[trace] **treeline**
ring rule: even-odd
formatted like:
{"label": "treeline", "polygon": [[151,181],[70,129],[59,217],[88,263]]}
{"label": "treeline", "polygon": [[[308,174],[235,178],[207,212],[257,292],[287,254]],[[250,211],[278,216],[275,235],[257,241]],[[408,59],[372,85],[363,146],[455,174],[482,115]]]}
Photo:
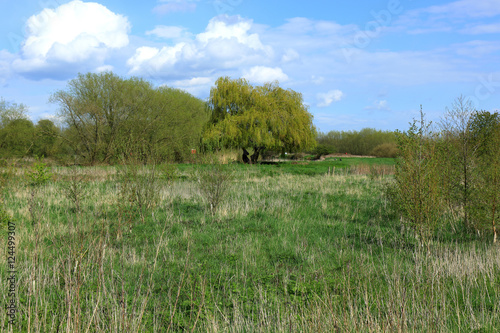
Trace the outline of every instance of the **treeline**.
{"label": "treeline", "polygon": [[55,156],[62,153],[70,153],[65,148],[61,138],[61,130],[55,126],[51,120],[41,120],[35,124],[28,118],[28,108],[23,104],[9,104],[4,99],[0,99],[0,153],[2,157],[15,157],[31,155]]}
{"label": "treeline", "polygon": [[156,161],[183,161],[187,159],[192,149],[199,145],[203,129],[209,118],[205,102],[183,91],[167,87],[154,88],[151,83],[137,78],[124,79],[111,73],[87,73],[69,81],[67,89],[55,92],[49,100],[59,106],[59,116],[63,123],[60,129],[50,120],[40,120],[35,126],[27,116],[27,108],[23,105],[9,104],[2,100],[0,111],[1,116],[0,133],[0,152],[3,157],[41,155],[63,161],[74,159],[81,163],[94,164],[98,163],[111,164],[132,158],[145,162],[152,158]]}
{"label": "treeline", "polygon": [[398,150],[396,144],[396,136],[395,132],[378,130],[370,128],[365,128],[360,131],[331,131],[327,133],[318,133],[317,139],[318,145],[316,149],[317,154],[345,153],[355,155],[370,155],[380,157],[396,157]]}
{"label": "treeline", "polygon": [[415,121],[408,131],[396,133],[397,141],[400,152],[396,165],[394,186],[389,188],[389,193],[395,206],[408,226],[414,229],[421,240],[427,242],[438,230],[461,232],[468,234],[490,237],[496,242],[500,211],[500,114],[486,111],[476,111],[468,100],[460,97],[446,113],[434,131],[430,125],[425,121],[423,112],[420,121]]}

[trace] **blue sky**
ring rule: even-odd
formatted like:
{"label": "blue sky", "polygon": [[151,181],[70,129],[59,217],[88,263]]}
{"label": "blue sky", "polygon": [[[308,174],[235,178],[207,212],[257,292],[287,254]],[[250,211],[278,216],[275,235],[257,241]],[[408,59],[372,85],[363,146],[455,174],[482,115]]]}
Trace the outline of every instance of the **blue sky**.
{"label": "blue sky", "polygon": [[154,83],[183,89],[205,100],[215,80],[220,76],[243,77],[257,85],[278,79],[281,86],[301,92],[319,130],[359,130],[365,127],[387,130],[405,130],[412,119],[417,117],[421,104],[428,118],[436,121],[460,94],[470,98],[478,110],[498,111],[500,107],[500,0],[427,1],[423,0],[361,0],[353,2],[330,0],[289,1],[233,0],[155,0],[131,1],[103,0],[96,2],[56,0],[0,0],[0,96],[9,102],[28,104],[33,121],[55,117],[58,106],[47,103],[51,94],[66,87],[66,82],[81,73],[111,70],[122,77],[139,76]]}

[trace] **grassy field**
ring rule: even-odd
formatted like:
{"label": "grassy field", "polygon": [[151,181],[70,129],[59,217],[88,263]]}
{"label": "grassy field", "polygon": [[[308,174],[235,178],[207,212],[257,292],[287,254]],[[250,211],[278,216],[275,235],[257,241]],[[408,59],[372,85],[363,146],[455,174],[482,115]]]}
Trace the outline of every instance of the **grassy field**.
{"label": "grassy field", "polygon": [[[292,162],[257,166],[237,165],[214,171],[233,175],[227,198],[221,202],[217,210],[211,211],[200,187],[200,172],[211,171],[210,166],[179,165],[175,173],[171,167],[158,168],[82,167],[51,167],[52,181],[38,188],[25,184],[27,168],[15,170],[4,186],[4,207],[15,223],[15,297],[8,296],[7,225],[1,225],[0,271],[3,284],[1,292],[0,331],[28,332],[396,332],[500,332],[500,247],[474,240],[464,240],[452,230],[441,230],[428,247],[421,247],[410,230],[402,226],[384,195],[385,184],[392,181],[393,159],[331,158],[321,162]],[[5,305],[15,299],[16,323],[10,326]]]}

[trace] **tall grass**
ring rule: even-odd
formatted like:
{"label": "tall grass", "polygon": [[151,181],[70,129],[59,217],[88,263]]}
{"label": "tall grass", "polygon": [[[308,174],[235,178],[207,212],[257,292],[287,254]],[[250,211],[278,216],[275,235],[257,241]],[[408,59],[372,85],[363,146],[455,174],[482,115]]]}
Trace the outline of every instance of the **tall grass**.
{"label": "tall grass", "polygon": [[[500,329],[500,247],[474,241],[463,241],[456,235],[432,239],[429,251],[420,247],[412,232],[401,227],[383,194],[386,182],[391,182],[391,175],[373,176],[370,171],[327,174],[329,163],[314,166],[323,172],[308,176],[308,165],[278,166],[238,166],[227,200],[222,201],[213,215],[206,213],[206,203],[191,169],[205,166],[179,166],[179,176],[169,185],[158,189],[158,201],[147,215],[136,215],[130,231],[117,238],[121,208],[116,200],[120,198],[119,173],[114,168],[52,169],[56,180],[45,187],[40,198],[44,209],[38,220],[38,233],[34,233],[27,207],[31,190],[17,182],[4,192],[6,212],[17,222],[17,323],[9,327],[4,306],[0,308],[1,331],[44,332],[163,332],[193,331],[198,332],[282,332],[361,331],[368,332],[421,331],[425,332],[478,331],[493,332]],[[71,184],[76,171],[84,186],[86,195],[79,197],[79,210],[65,188]],[[3,245],[0,249],[0,274],[4,282],[7,274],[6,249]],[[0,298],[6,303],[7,295],[2,291]]]}

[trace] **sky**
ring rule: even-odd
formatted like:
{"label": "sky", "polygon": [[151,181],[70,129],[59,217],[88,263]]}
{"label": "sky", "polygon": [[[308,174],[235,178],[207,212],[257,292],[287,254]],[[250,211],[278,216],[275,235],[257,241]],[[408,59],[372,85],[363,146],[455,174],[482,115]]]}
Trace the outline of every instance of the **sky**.
{"label": "sky", "polygon": [[361,0],[349,1],[327,0],[294,1],[274,0],[145,0],[137,1],[101,0],[97,2],[56,0],[0,0],[0,97],[11,103],[22,103],[29,106],[31,120],[57,119],[58,105],[49,103],[50,96],[57,91],[67,89],[67,83],[80,73],[110,71],[124,78],[135,76],[148,80],[156,86],[166,85],[184,90],[204,100],[209,97],[210,89],[218,77],[244,78],[255,85],[278,81],[281,87],[301,92],[318,130],[325,133],[332,130],[360,130],[367,127],[383,130],[406,130],[414,118],[418,118],[421,106],[428,120],[437,122],[460,95],[468,98],[478,110],[496,111],[500,110],[500,0],[429,1],[425,0]]}

